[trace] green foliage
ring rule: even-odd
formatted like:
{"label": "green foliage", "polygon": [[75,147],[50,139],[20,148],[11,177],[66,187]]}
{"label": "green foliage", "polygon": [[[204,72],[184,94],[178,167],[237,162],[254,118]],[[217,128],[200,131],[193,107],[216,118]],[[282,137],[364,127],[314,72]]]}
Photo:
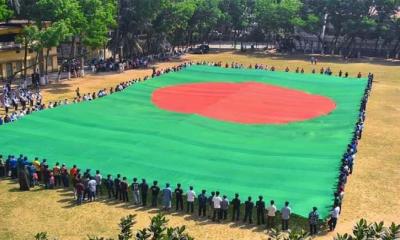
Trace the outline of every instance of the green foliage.
{"label": "green foliage", "polygon": [[268,234],[272,240],[307,240],[311,239],[311,238],[308,233],[303,230],[298,230],[300,231],[294,230],[290,230],[286,233],[283,233],[276,229],[271,229]]}
{"label": "green foliage", "polygon": [[118,235],[118,239],[121,240],[128,240],[132,238],[132,229],[131,229],[135,222],[134,221],[136,215],[129,215],[126,217],[121,219],[119,226],[121,230],[120,234]]}
{"label": "green foliage", "polygon": [[357,222],[353,229],[353,236],[347,233],[342,235],[343,234],[339,234],[333,239],[338,240],[356,240],[373,239],[390,240],[394,240],[399,238],[400,230],[400,225],[397,225],[393,222],[389,227],[385,227],[383,222],[368,223],[365,219],[362,219],[358,222]]}
{"label": "green foliage", "polygon": [[37,233],[35,236],[35,240],[48,240],[47,232],[39,232],[41,233]]}
{"label": "green foliage", "polygon": [[5,21],[11,18],[13,14],[13,11],[9,8],[7,4],[7,0],[0,0],[0,22],[3,21]]}

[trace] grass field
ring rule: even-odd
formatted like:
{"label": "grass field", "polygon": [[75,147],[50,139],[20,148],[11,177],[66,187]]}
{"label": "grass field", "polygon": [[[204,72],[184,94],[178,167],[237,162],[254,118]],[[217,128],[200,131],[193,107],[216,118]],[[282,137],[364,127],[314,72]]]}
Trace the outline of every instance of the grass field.
{"label": "grass field", "polygon": [[[400,71],[398,65],[385,62],[376,62],[342,63],[334,58],[328,59],[321,58],[318,68],[322,66],[330,66],[335,73],[340,69],[347,71],[353,76],[360,71],[364,73],[374,72],[376,77],[376,83],[368,106],[366,128],[356,161],[355,171],[348,183],[341,217],[338,228],[339,232],[350,230],[353,223],[361,217],[371,220],[399,221],[398,213],[400,209],[399,196],[399,187],[395,183],[400,180],[400,176],[398,168],[399,136],[400,132],[397,122],[400,116],[399,111],[399,87]],[[21,193],[14,191],[15,185],[4,182],[0,182],[0,210],[5,216],[0,221],[0,238],[7,239],[25,239],[36,232],[45,230],[63,239],[82,239],[88,234],[100,231],[101,235],[112,236],[117,230],[116,224],[120,217],[133,212],[138,213],[139,227],[148,223],[148,217],[151,212],[134,210],[120,204],[113,204],[95,203],[76,208],[69,208],[70,193],[51,191],[47,192],[39,191]],[[218,225],[202,221],[192,221],[190,217],[178,216],[171,216],[171,225],[186,224],[190,233],[198,239],[232,239],[232,235],[237,239],[267,239],[262,230],[251,227],[232,226],[228,224]],[[129,71],[122,74],[90,76],[84,79],[78,79],[61,83],[54,86],[50,86],[44,91],[46,100],[63,99],[74,95],[73,91],[79,83],[82,93],[97,90],[104,87],[114,86],[117,82],[150,73],[144,69],[143,71]],[[216,61],[235,61],[247,64],[261,63],[276,66],[279,70],[289,65],[294,70],[295,66],[304,67],[305,71],[311,72],[312,66],[302,58],[268,57],[258,54],[240,54],[228,52],[205,55],[187,56],[188,59],[195,60],[202,59]],[[163,63],[160,67],[166,66],[175,63]],[[329,238],[332,234],[320,237]]]}

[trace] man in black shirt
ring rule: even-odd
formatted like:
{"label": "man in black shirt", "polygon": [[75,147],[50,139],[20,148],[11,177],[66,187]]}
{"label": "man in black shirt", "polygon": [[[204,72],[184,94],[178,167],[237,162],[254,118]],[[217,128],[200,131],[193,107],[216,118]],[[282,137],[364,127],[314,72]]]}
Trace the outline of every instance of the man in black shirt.
{"label": "man in black shirt", "polygon": [[121,193],[122,197],[122,201],[124,202],[128,202],[129,201],[128,194],[128,187],[127,178],[125,177],[123,177],[123,179],[120,184]]}
{"label": "man in black shirt", "polygon": [[159,191],[160,193],[160,189],[157,185],[158,183],[159,182],[155,181],[154,180],[153,185],[151,188],[152,198],[152,205],[150,206],[155,207],[157,207],[158,197]]}
{"label": "man in black shirt", "polygon": [[199,194],[198,198],[198,202],[199,206],[198,213],[199,217],[206,217],[206,211],[207,201],[206,190],[202,190],[202,192],[203,193]]}
{"label": "man in black shirt", "polygon": [[236,192],[235,197],[232,201],[232,221],[239,221],[240,209],[241,200],[239,198],[239,194],[237,193]]}
{"label": "man in black shirt", "polygon": [[149,189],[148,184],[147,184],[145,179],[142,179],[142,183],[140,185],[140,190],[142,201],[142,205],[145,206],[146,206],[147,202],[147,198],[148,190]]}
{"label": "man in black shirt", "polygon": [[245,213],[244,220],[242,221],[246,222],[248,218],[249,219],[249,223],[252,224],[252,213],[254,205],[253,201],[252,203],[252,198],[250,197],[248,197],[248,199],[245,203],[245,211],[244,215]]}
{"label": "man in black shirt", "polygon": [[211,192],[211,196],[209,196],[207,201],[208,201],[209,206],[209,210],[208,217],[211,218],[214,210],[213,207],[213,203],[212,199],[214,198],[215,194],[215,192]]}
{"label": "man in black shirt", "polygon": [[264,215],[265,211],[265,203],[262,196],[259,196],[259,200],[256,202],[257,218],[257,225],[264,224],[265,224],[265,219]]}
{"label": "man in black shirt", "polygon": [[181,184],[179,183],[178,182],[177,187],[174,192],[175,192],[176,202],[176,210],[177,212],[180,208],[180,210],[183,211],[183,191],[181,187]]}
{"label": "man in black shirt", "polygon": [[118,199],[118,197],[121,201],[122,199],[121,192],[121,188],[120,184],[121,182],[120,178],[120,174],[117,174],[117,178],[114,179],[115,196],[115,199]]}
{"label": "man in black shirt", "polygon": [[107,177],[106,183],[106,187],[108,192],[109,199],[111,199],[111,197],[115,195],[115,192],[113,186],[113,181],[111,176],[110,173]]}

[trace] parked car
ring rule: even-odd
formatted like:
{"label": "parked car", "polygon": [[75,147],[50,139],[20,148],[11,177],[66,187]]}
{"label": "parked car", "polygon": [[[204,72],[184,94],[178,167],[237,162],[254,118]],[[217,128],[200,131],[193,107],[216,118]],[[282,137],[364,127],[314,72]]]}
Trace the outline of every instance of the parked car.
{"label": "parked car", "polygon": [[194,49],[193,48],[193,53],[196,54],[204,54],[208,53],[210,49],[209,46],[210,45],[203,44],[199,46]]}

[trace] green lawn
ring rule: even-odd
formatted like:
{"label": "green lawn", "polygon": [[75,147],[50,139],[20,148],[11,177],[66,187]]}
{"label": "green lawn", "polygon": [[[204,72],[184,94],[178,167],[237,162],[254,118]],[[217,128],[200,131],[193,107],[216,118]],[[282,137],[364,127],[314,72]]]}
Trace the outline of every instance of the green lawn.
{"label": "green lawn", "polygon": [[[91,102],[62,107],[33,114],[19,121],[0,128],[2,154],[16,154],[22,153],[32,158],[36,156],[47,159],[52,163],[58,161],[69,165],[76,164],[83,169],[101,170],[105,174],[109,173],[132,177],[145,178],[149,181],[158,180],[162,185],[166,182],[173,184],[180,182],[186,187],[192,184],[197,192],[204,188],[209,191],[218,190],[231,197],[237,192],[243,197],[263,195],[266,200],[274,199],[280,209],[285,200],[290,201],[295,213],[305,216],[312,206],[318,206],[323,217],[327,215],[332,198],[341,158],[351,138],[353,129],[358,116],[358,108],[366,83],[365,79],[346,79],[327,76],[251,70],[227,69],[203,66],[194,66],[180,72],[172,73],[136,85],[120,93]],[[329,97],[336,102],[336,108],[331,114],[311,120],[283,125],[246,125],[219,121],[195,115],[188,115],[170,112],[156,108],[151,101],[151,94],[155,89],[176,84],[198,82],[242,82],[251,80],[301,90],[310,93]]]}

